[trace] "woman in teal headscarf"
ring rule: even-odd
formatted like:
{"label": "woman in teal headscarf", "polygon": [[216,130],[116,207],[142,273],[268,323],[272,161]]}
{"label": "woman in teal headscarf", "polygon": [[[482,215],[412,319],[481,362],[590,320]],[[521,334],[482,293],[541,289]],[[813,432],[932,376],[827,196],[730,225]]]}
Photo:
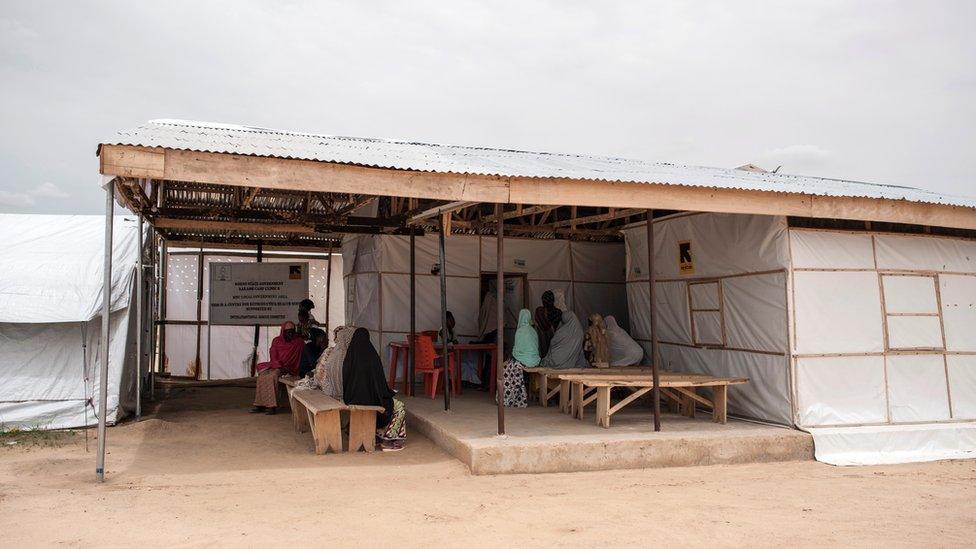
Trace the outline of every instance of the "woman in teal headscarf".
{"label": "woman in teal headscarf", "polygon": [[540,360],[538,334],[530,324],[531,314],[528,309],[522,309],[519,314],[518,325],[515,335],[512,356],[504,365],[502,397],[506,407],[527,407],[527,396],[523,369],[538,366]]}

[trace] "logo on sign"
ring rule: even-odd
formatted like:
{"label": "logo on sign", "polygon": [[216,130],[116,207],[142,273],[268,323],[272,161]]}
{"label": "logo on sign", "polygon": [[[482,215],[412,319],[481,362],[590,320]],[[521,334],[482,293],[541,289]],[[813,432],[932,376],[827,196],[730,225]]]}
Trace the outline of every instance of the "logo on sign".
{"label": "logo on sign", "polygon": [[678,259],[680,273],[685,274],[692,274],[694,271],[694,266],[691,241],[680,241],[678,244]]}
{"label": "logo on sign", "polygon": [[289,279],[294,280],[302,280],[302,265],[290,265],[289,268]]}

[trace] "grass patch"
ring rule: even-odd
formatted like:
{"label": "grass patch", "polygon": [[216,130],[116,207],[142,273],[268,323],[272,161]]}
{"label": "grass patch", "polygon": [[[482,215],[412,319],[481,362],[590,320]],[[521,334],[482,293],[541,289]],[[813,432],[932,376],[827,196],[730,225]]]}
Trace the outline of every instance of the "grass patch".
{"label": "grass patch", "polygon": [[68,430],[49,430],[38,427],[34,427],[23,429],[19,428],[5,429],[0,426],[0,447],[38,446],[49,447],[59,447],[74,440],[77,435],[76,431]]}

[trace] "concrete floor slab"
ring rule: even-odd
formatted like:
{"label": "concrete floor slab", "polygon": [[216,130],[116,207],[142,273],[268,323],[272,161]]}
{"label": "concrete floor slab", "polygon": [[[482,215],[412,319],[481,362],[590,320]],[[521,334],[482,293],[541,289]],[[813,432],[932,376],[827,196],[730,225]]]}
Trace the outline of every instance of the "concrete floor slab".
{"label": "concrete floor slab", "polygon": [[505,413],[507,435],[498,437],[496,407],[486,393],[470,390],[452,400],[452,411],[444,412],[442,398],[411,397],[405,399],[409,429],[418,431],[468,466],[473,474],[538,473],[801,460],[813,460],[813,444],[811,435],[797,430],[731,419],[724,425],[712,422],[709,413],[694,419],[666,413],[662,418],[662,431],[654,433],[650,409],[634,405],[614,415],[611,427],[606,429],[597,426],[592,412],[581,421],[559,412],[558,407],[543,408],[534,404],[524,409],[506,408]]}

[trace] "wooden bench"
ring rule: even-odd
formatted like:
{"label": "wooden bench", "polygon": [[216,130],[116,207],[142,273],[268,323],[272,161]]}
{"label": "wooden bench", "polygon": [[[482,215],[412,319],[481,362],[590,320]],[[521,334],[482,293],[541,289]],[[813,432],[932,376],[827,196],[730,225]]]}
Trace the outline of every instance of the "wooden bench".
{"label": "wooden bench", "polygon": [[331,450],[338,453],[343,451],[340,411],[348,411],[350,420],[347,447],[349,451],[354,452],[362,449],[369,454],[375,450],[376,414],[384,412],[384,408],[380,406],[348,405],[327,395],[320,390],[290,387],[289,394],[296,429],[300,432],[311,430],[315,445],[315,454],[324,454]]}
{"label": "wooden bench", "polygon": [[558,396],[560,400],[560,408],[563,412],[569,398],[569,384],[560,383],[557,376],[598,372],[602,374],[619,373],[651,373],[650,367],[636,366],[630,367],[614,367],[602,369],[586,368],[561,369],[537,367],[523,369],[529,375],[530,385],[530,395],[534,395],[541,406],[548,407],[549,400]]}
{"label": "wooden bench", "polygon": [[[595,400],[596,406],[597,424],[606,428],[610,426],[610,416],[653,389],[653,378],[648,374],[562,374],[558,379],[571,385],[570,413],[577,419],[582,419],[585,406]],[[722,378],[701,374],[687,374],[667,372],[659,374],[659,387],[662,395],[679,403],[683,414],[689,417],[694,417],[696,404],[700,403],[711,408],[713,421],[723,424],[727,422],[727,393],[729,385],[742,384],[747,382],[748,378]],[[627,387],[632,393],[611,407],[610,390],[616,387]],[[698,387],[709,387],[713,390],[711,400],[697,394]]]}

